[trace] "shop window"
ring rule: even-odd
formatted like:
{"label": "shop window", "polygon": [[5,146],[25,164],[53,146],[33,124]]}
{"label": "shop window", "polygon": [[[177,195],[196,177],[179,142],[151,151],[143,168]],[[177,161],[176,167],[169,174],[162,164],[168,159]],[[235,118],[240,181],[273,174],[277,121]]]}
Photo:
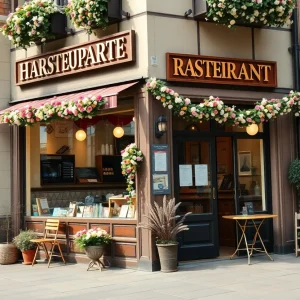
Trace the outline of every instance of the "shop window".
{"label": "shop window", "polygon": [[237,156],[238,178],[238,200],[239,208],[240,212],[242,212],[243,207],[247,205],[247,202],[252,202],[254,210],[258,212],[266,210],[265,186],[264,154],[263,139],[238,139],[237,144]]}
{"label": "shop window", "polygon": [[[128,201],[122,200],[123,193],[126,189],[125,179],[121,170],[121,155],[120,151],[135,140],[135,128],[133,104],[133,99],[118,103],[118,109],[111,110],[93,118],[75,121],[65,120],[58,120],[45,124],[37,124],[27,129],[26,149],[27,165],[27,176],[26,181],[28,193],[27,202],[27,215],[43,215],[60,217],[64,216],[73,217],[118,217],[122,207]],[[113,133],[115,127],[121,127],[124,131],[124,135],[117,139]],[[114,195],[122,199],[111,201],[108,199]],[[127,217],[134,217],[134,211],[128,212]],[[43,213],[43,204],[48,207]],[[72,209],[75,203],[76,211]]]}

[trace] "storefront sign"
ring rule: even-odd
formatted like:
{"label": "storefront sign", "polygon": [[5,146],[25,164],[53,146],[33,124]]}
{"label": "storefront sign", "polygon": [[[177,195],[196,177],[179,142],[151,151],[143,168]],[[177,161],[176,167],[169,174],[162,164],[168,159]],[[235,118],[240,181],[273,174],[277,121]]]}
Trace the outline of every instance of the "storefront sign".
{"label": "storefront sign", "polygon": [[167,68],[167,81],[173,81],[220,84],[228,84],[249,86],[272,87],[277,87],[277,73],[276,62],[270,61],[246,60],[229,58],[179,54],[168,53],[166,54]]}
{"label": "storefront sign", "polygon": [[102,68],[123,63],[131,62],[135,60],[135,32],[131,30],[104,37],[104,38],[91,42],[65,48],[59,51],[49,53],[45,55],[41,55],[22,60],[16,61],[16,85],[22,85],[42,80],[53,78],[60,76],[70,75],[75,73]]}

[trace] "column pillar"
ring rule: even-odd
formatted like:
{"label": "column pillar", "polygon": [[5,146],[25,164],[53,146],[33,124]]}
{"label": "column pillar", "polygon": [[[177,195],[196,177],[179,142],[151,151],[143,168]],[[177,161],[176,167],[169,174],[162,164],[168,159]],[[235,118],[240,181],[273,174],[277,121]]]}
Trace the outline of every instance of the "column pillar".
{"label": "column pillar", "polygon": [[[17,126],[12,126],[11,129],[11,204],[12,226],[12,233],[15,237],[23,227],[23,220],[25,212],[26,184],[25,165],[26,155],[25,148],[26,144],[25,135],[25,127]],[[39,145],[36,146],[39,147]]]}

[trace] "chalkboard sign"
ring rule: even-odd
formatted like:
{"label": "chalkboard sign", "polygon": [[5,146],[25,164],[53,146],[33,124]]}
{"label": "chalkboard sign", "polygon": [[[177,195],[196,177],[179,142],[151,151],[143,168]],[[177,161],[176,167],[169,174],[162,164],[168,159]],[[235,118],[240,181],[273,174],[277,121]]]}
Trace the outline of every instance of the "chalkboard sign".
{"label": "chalkboard sign", "polygon": [[253,203],[251,202],[245,202],[245,207],[246,205],[248,215],[254,215],[254,210]]}

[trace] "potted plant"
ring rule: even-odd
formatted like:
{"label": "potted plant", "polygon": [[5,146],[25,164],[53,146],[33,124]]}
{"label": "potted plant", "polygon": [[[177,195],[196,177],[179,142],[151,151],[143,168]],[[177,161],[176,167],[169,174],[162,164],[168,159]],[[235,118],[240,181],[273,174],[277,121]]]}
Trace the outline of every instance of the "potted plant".
{"label": "potted plant", "polygon": [[54,39],[55,35],[51,31],[51,19],[53,15],[59,13],[58,7],[54,1],[32,0],[32,1],[24,3],[21,7],[17,7],[14,13],[9,14],[5,24],[4,24],[0,30],[4,36],[8,37],[13,43],[17,47],[22,47],[25,49],[33,43],[40,42],[44,43],[46,41],[50,39]]}
{"label": "potted plant", "polygon": [[5,234],[6,243],[0,243],[0,264],[4,264],[3,265],[16,263],[18,259],[18,251],[15,245],[14,244],[9,242],[11,228],[10,225],[10,218],[8,215],[3,219],[2,223],[0,218],[0,222],[3,224],[0,227],[0,228]]}
{"label": "potted plant", "polygon": [[177,259],[178,243],[176,239],[177,234],[182,231],[189,230],[188,226],[183,224],[186,217],[190,212],[185,214],[178,222],[175,221],[181,217],[176,215],[176,211],[181,203],[175,204],[175,198],[171,199],[168,202],[165,195],[163,201],[163,205],[159,206],[155,201],[153,206],[149,207],[149,216],[144,215],[148,220],[147,224],[140,223],[139,227],[150,230],[156,238],[156,245],[158,249],[159,256],[161,268],[161,272],[172,272],[177,271]]}
{"label": "potted plant", "polygon": [[288,179],[291,184],[293,184],[299,194],[300,186],[300,161],[299,159],[295,159],[290,165],[288,173]]}
{"label": "potted plant", "polygon": [[195,13],[193,18],[202,20],[204,19],[213,21],[228,26],[229,28],[237,24],[248,24],[250,25],[259,24],[267,26],[272,26],[281,27],[285,25],[289,25],[292,23],[291,19],[292,13],[296,5],[296,0],[289,0],[279,1],[281,0],[267,1],[260,0],[252,1],[232,1],[224,0],[220,1],[212,0],[194,0]]}
{"label": "potted plant", "polygon": [[13,240],[14,245],[20,250],[21,250],[23,258],[23,264],[26,265],[31,265],[34,258],[35,253],[36,249],[36,244],[31,242],[32,239],[37,239],[39,235],[35,232],[31,230],[26,230],[28,231],[21,231]]}
{"label": "potted plant", "polygon": [[86,254],[91,260],[87,270],[88,270],[96,264],[100,269],[104,266],[100,260],[104,253],[106,246],[111,243],[112,238],[106,231],[98,227],[99,228],[94,228],[87,230],[82,230],[76,233],[74,241],[76,245],[81,249],[79,250],[84,250]]}

